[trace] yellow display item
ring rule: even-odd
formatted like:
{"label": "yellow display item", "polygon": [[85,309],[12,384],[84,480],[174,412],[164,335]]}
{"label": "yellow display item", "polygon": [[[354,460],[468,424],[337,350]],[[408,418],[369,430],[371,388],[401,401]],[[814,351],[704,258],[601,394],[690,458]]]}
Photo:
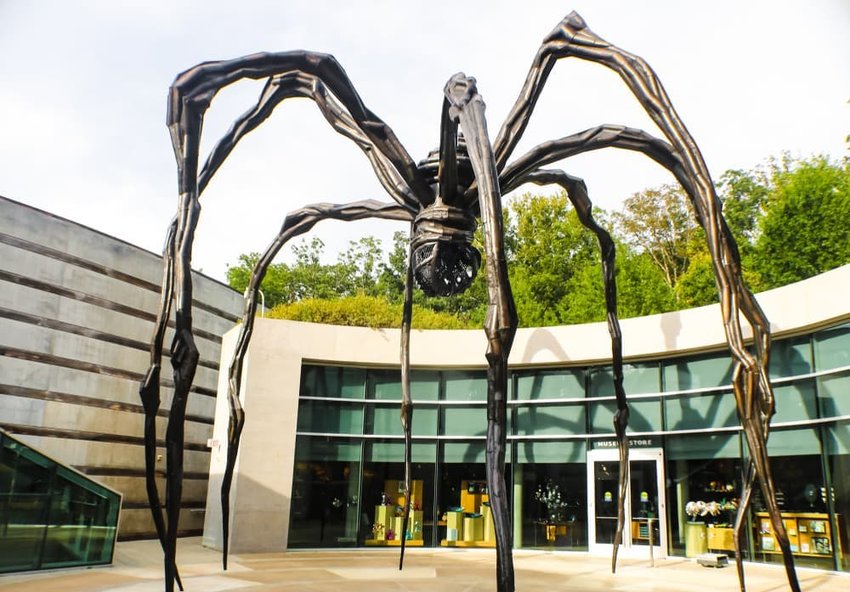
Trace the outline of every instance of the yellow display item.
{"label": "yellow display item", "polygon": [[696,557],[707,552],[708,548],[707,541],[707,528],[705,524],[701,522],[685,522],[685,543],[686,557]]}
{"label": "yellow display item", "polygon": [[475,516],[465,516],[463,522],[463,535],[462,540],[466,542],[472,542],[483,541],[484,537],[484,521],[482,515],[477,515]]}
{"label": "yellow display item", "polygon": [[394,513],[392,506],[384,506],[383,505],[375,507],[375,527],[373,530],[375,540],[385,540],[387,531],[392,529],[392,521],[391,519]]}
{"label": "yellow display item", "polygon": [[495,533],[494,523],[491,509],[489,505],[483,505],[482,510],[484,521],[484,541],[495,543],[496,540]]}
{"label": "yellow display item", "polygon": [[445,524],[446,528],[446,535],[439,544],[444,547],[479,547],[492,548],[496,546],[495,530],[491,512],[489,506],[484,504],[489,500],[485,481],[473,480],[461,480],[459,510],[446,512]]}
{"label": "yellow display item", "polygon": [[[367,546],[399,546],[402,536],[402,524],[403,520],[400,514],[400,510],[404,505],[405,499],[404,482],[400,480],[387,480],[384,484],[384,493],[391,505],[379,505],[375,507],[375,518],[372,533],[372,538],[364,540]],[[408,530],[411,534],[406,543],[413,546],[423,546],[423,510],[412,510],[409,515]],[[411,490],[410,502],[412,507],[421,508],[423,496],[423,481],[414,479],[411,484]],[[393,534],[393,540],[387,540],[387,534],[390,530]]]}
{"label": "yellow display item", "polygon": [[464,513],[459,511],[455,512],[450,511],[446,513],[446,524],[448,529],[454,529],[457,533],[457,540],[463,540],[464,523],[463,523]]}
{"label": "yellow display item", "polygon": [[707,532],[707,546],[709,550],[716,551],[734,551],[734,529],[730,527],[721,527],[709,525]]}

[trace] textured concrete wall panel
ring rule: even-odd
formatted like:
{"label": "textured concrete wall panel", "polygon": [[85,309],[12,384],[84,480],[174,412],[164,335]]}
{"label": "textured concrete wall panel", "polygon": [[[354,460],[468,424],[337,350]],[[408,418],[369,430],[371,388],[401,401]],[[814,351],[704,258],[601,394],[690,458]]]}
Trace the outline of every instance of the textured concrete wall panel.
{"label": "textured concrete wall panel", "polygon": [[[123,492],[126,509],[121,518],[120,537],[148,537],[154,534],[148,510],[140,507],[144,502],[143,423],[138,388],[150,360],[147,350],[159,306],[162,258],[107,235],[0,196],[0,426],[59,461],[72,466]],[[222,334],[232,327],[242,312],[242,296],[220,283],[195,273],[193,316],[201,361],[187,407],[186,452],[187,482],[180,528],[186,531],[200,531],[210,457],[206,443],[212,432]],[[172,397],[170,360],[163,356],[162,410],[167,413]],[[164,439],[167,417],[157,419],[158,438]],[[174,332],[169,328],[164,339],[167,347]],[[163,239],[168,220],[163,221]]]}

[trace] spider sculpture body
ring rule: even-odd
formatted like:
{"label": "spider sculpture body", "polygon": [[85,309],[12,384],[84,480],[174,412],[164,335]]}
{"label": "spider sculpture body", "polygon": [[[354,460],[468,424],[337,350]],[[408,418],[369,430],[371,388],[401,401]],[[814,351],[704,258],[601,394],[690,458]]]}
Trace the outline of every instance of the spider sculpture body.
{"label": "spider sculpture body", "polygon": [[[488,371],[486,471],[497,542],[497,583],[499,592],[513,592],[512,539],[505,481],[507,361],[518,322],[504,258],[501,195],[525,183],[554,184],[566,190],[583,223],[596,235],[601,248],[617,407],[613,424],[620,447],[619,508],[612,566],[614,570],[624,523],[624,498],[628,481],[627,400],[623,389],[621,337],[616,309],[613,240],[591,217],[592,206],[584,182],[548,165],[584,152],[611,147],[641,152],[669,170],[683,186],[706,233],[716,275],[728,344],[736,363],[733,384],[739,415],[751,454],[735,529],[735,548],[740,558],[744,521],[754,483],[758,479],[784,556],[790,589],[799,590],[785,530],[777,506],[765,445],[775,404],[766,371],[770,344],[767,320],[742,280],[737,248],[720,211],[720,204],[701,154],[650,67],[642,59],[617,48],[590,31],[580,16],[571,12],[544,40],[534,59],[519,96],[495,140],[491,142],[484,115],[484,105],[473,78],[457,73],[446,84],[441,119],[439,149],[416,165],[388,125],[365,106],[345,72],[332,56],[304,51],[256,54],[228,61],[205,62],[179,75],[170,90],[168,122],[178,166],[179,210],[167,233],[161,305],[151,347],[151,366],[140,390],[146,413],[145,430],[148,494],[157,530],[164,550],[166,591],[180,584],[174,556],[182,486],[185,408],[198,359],[192,328],[191,252],[201,193],[239,140],[262,123],[285,99],[301,97],[314,101],[332,128],[361,147],[392,202],[369,200],[344,204],[315,204],[288,214],[278,235],[255,266],[246,296],[243,322],[229,373],[229,407],[227,464],[222,487],[224,566],[228,564],[229,490],[245,415],[238,399],[242,365],[252,331],[258,290],[267,268],[284,243],[326,219],[351,220],[377,217],[410,222],[411,235],[401,339],[402,402],[401,419],[405,436],[405,479],[410,492],[410,451],[412,408],[409,384],[409,340],[413,283],[431,295],[452,295],[469,286],[483,260],[471,242],[479,217],[483,224],[489,304],[485,325]],[[558,59],[571,57],[592,61],[616,71],[663,133],[664,139],[624,126],[604,125],[544,143],[509,163],[509,158],[522,135],[549,74]],[[267,80],[257,104],[238,119],[216,145],[199,173],[200,136],[205,112],[219,89],[244,78]],[[165,331],[173,302],[176,327],[171,349],[174,391],[165,439],[167,457],[165,518],[154,479],[156,435],[154,422],[159,405],[160,362]],[[743,339],[741,314],[752,328],[755,343],[748,348]],[[744,591],[743,569],[738,562],[739,581]]]}

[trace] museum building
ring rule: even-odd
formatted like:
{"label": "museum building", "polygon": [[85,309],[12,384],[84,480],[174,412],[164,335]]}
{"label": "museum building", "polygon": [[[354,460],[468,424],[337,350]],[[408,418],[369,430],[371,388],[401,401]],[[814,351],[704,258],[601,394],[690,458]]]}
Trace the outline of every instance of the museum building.
{"label": "museum building", "polygon": [[[486,421],[485,337],[482,331],[414,331],[412,335],[413,454],[412,515],[405,534],[399,516],[404,499],[398,330],[357,328],[257,319],[242,378],[242,398],[247,416],[232,491],[231,548],[234,552],[399,545],[402,535],[412,547],[493,547],[494,543],[484,468]],[[640,557],[693,556],[708,551],[733,554],[732,527],[747,457],[731,387],[732,364],[725,343],[719,305],[624,320],[625,390],[630,398],[631,479],[623,553]],[[614,408],[608,333],[604,322],[572,326],[519,329],[511,355],[507,470],[515,548],[610,553],[616,521],[617,452],[612,425]],[[850,512],[850,315],[844,290],[850,283],[850,265],[758,296],[775,334],[770,370],[777,406],[768,446],[779,500],[797,565],[849,571],[847,517]],[[221,548],[219,490],[225,459],[228,406],[225,375],[220,373],[203,543]],[[756,492],[746,526],[745,560],[781,562],[760,493]],[[239,327],[223,336],[222,367],[227,367]]]}
{"label": "museum building", "polygon": [[[317,325],[258,318],[243,375],[242,394],[247,417],[232,493],[231,549],[236,551],[395,546],[403,535],[411,547],[490,547],[494,545],[484,472],[486,340],[482,331],[414,331],[412,337],[414,420],[412,519],[404,534],[397,514],[403,500],[398,331]],[[159,301],[161,258],[115,238],[6,198],[0,198],[0,530],[0,572],[110,563],[115,540],[154,537],[144,486],[141,406],[137,387],[150,361],[147,349]],[[731,553],[731,524],[747,460],[730,385],[731,369],[718,306],[624,320],[625,387],[630,398],[631,482],[624,553],[640,556],[694,555],[707,550]],[[515,548],[609,553],[613,530],[617,471],[609,340],[604,323],[518,330],[511,357],[507,475]],[[850,312],[844,291],[850,284],[850,265],[759,296],[775,337],[771,366],[777,409],[769,444],[778,495],[798,565],[849,571],[847,517],[850,512]],[[186,448],[187,468],[179,534],[203,534],[206,545],[221,547],[219,491],[226,449],[226,371],[237,336],[241,294],[198,274],[194,305],[202,360],[190,398]],[[776,543],[757,493],[746,526],[745,559],[778,562]],[[158,425],[164,431],[171,389],[166,383]]]}

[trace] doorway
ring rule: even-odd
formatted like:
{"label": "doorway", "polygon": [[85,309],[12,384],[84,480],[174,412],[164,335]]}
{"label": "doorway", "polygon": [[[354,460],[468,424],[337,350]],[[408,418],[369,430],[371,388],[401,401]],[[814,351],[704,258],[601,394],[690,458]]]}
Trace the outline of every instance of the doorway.
{"label": "doorway", "polygon": [[[660,558],[666,556],[667,542],[666,505],[663,457],[663,449],[631,449],[629,453],[630,481],[625,503],[626,522],[620,552],[620,556]],[[588,489],[588,524],[589,550],[594,553],[611,554],[617,521],[617,487],[619,471],[619,456],[617,448],[592,450],[587,453]]]}

